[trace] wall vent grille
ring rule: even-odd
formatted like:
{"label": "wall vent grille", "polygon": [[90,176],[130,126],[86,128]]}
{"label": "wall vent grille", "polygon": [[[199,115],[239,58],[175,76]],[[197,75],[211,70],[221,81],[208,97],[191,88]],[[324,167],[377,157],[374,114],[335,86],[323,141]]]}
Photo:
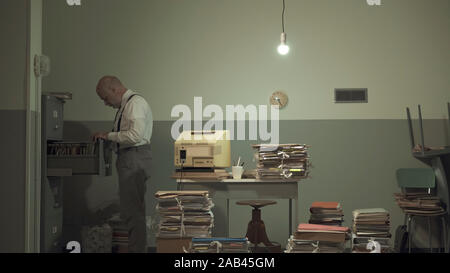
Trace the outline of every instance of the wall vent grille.
{"label": "wall vent grille", "polygon": [[336,88],[335,91],[335,103],[368,103],[368,89],[366,88]]}

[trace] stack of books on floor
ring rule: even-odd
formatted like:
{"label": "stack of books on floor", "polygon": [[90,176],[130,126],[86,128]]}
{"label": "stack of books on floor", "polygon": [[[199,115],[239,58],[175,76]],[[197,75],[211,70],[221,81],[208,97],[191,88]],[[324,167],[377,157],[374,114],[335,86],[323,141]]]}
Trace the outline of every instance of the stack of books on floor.
{"label": "stack of books on floor", "polygon": [[249,241],[245,238],[231,238],[215,237],[210,238],[192,238],[191,244],[188,252],[193,253],[249,253]]}
{"label": "stack of books on floor", "polygon": [[342,226],[342,222],[344,221],[344,215],[343,210],[339,202],[313,202],[310,208],[311,215],[310,216],[309,223],[312,224],[333,225],[334,226]]}
{"label": "stack of books on floor", "polygon": [[157,235],[158,238],[170,238],[193,237],[211,237],[211,233],[214,221],[213,212],[212,214],[211,209],[214,205],[209,197],[208,191],[159,191],[154,194],[157,200],[156,208],[160,220]]}
{"label": "stack of books on floor", "polygon": [[122,221],[119,214],[115,214],[108,220],[108,224],[111,226],[112,230],[112,252],[115,253],[128,253],[128,242],[129,244],[128,230],[125,223]]}
{"label": "stack of books on floor", "polygon": [[352,246],[352,253],[364,253],[371,252],[371,249],[367,249],[367,245],[370,240],[378,242],[381,246],[381,252],[383,253],[391,251],[389,244],[391,235],[390,232],[390,215],[388,211],[382,208],[371,208],[367,209],[358,209],[353,211],[353,223]]}
{"label": "stack of books on floor", "polygon": [[265,180],[278,179],[286,179],[297,180],[308,177],[309,164],[309,159],[306,145],[296,144],[259,144],[251,146],[255,150],[254,155],[257,163],[256,176],[257,179]]}
{"label": "stack of books on floor", "polygon": [[83,226],[81,234],[82,238],[81,244],[83,253],[112,253],[112,227],[106,223],[102,225],[90,226]]}
{"label": "stack of books on floor", "polygon": [[390,246],[390,238],[376,237],[357,236],[356,234],[352,233],[352,253],[369,253],[375,250],[375,247],[370,245],[370,241],[374,241],[380,244],[380,252],[383,253],[387,253],[392,252],[392,250]]}
{"label": "stack of books on floor", "polygon": [[302,240],[294,239],[294,236],[291,235],[286,246],[286,250],[283,252],[288,253],[319,253],[318,241],[306,240]]}
{"label": "stack of books on floor", "polygon": [[348,227],[344,227],[325,225],[321,225],[300,223],[294,235],[289,238],[285,253],[341,253],[345,251],[345,245],[346,241],[349,236],[350,230]]}
{"label": "stack of books on floor", "polygon": [[430,194],[426,192],[413,192],[409,193],[394,193],[395,200],[399,206],[405,214],[428,215],[439,215],[445,213],[445,209],[442,207],[442,203],[439,197]]}

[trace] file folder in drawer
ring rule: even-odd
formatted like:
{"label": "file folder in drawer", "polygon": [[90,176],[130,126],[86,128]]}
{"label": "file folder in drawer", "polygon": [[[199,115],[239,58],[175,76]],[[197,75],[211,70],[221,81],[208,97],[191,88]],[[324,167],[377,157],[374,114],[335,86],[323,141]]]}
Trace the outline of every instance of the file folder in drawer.
{"label": "file folder in drawer", "polygon": [[77,142],[58,142],[48,143],[47,148],[47,168],[49,177],[53,174],[57,176],[63,176],[57,174],[88,175],[96,175],[107,176],[111,175],[111,171],[112,152],[108,145],[103,141],[99,141],[95,143]]}

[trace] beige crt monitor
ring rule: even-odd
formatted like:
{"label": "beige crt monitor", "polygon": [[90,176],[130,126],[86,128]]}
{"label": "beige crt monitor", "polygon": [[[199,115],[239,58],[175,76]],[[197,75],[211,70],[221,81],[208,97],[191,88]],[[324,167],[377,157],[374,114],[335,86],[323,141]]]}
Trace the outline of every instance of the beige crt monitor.
{"label": "beige crt monitor", "polygon": [[174,163],[176,168],[226,168],[231,166],[230,151],[230,134],[228,130],[217,130],[213,131],[183,131],[175,142],[174,153],[175,151]]}

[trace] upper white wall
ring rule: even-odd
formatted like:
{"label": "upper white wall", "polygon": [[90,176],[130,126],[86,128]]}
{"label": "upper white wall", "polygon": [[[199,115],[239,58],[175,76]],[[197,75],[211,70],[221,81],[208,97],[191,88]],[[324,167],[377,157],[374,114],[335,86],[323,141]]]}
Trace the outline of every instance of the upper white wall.
{"label": "upper white wall", "polygon": [[[270,93],[279,89],[284,90],[290,97],[289,105],[280,112],[280,119],[390,119],[405,118],[405,106],[415,107],[419,103],[423,106],[424,118],[446,118],[446,102],[450,100],[450,0],[381,0],[382,6],[369,6],[365,0],[286,0],[285,28],[291,51],[288,56],[279,56],[276,52],[281,30],[281,0],[94,0],[83,0],[80,7],[71,7],[61,0],[44,0],[43,23],[43,53],[52,58],[52,74],[44,79],[44,91],[73,92],[73,100],[65,105],[65,115],[67,120],[112,120],[115,111],[104,106],[95,93],[96,81],[104,74],[118,75],[127,87],[140,92],[148,99],[156,120],[169,120],[172,107],[178,104],[193,106],[194,96],[202,96],[204,105],[267,105]],[[333,91],[335,87],[366,87],[369,91],[369,104],[333,104]]]}

